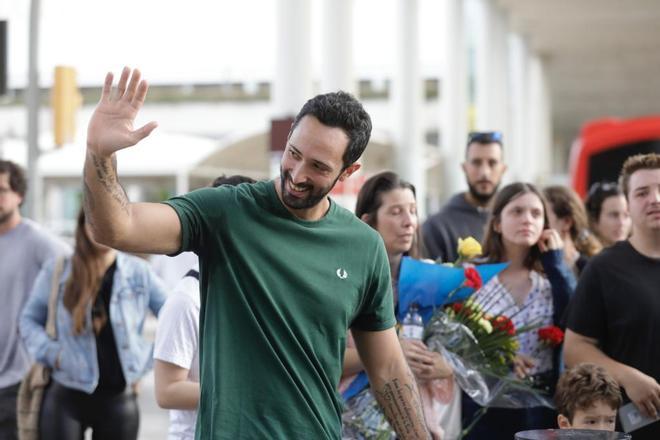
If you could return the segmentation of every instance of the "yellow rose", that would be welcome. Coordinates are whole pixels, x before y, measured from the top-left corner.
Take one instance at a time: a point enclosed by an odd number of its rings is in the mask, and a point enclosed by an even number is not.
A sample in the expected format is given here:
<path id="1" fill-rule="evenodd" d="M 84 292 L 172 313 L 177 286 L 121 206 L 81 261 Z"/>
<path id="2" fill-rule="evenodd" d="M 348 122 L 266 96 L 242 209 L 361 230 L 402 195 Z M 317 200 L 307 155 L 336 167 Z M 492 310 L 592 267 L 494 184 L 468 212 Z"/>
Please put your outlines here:
<path id="1" fill-rule="evenodd" d="M 464 239 L 458 238 L 458 245 L 457 249 L 460 259 L 465 260 L 470 260 L 482 254 L 482 248 L 480 244 L 477 240 L 470 236 Z"/>
<path id="2" fill-rule="evenodd" d="M 482 327 L 484 331 L 488 334 L 492 333 L 493 329 L 492 324 L 487 320 L 483 318 L 482 318 L 478 320 L 478 324 Z"/>

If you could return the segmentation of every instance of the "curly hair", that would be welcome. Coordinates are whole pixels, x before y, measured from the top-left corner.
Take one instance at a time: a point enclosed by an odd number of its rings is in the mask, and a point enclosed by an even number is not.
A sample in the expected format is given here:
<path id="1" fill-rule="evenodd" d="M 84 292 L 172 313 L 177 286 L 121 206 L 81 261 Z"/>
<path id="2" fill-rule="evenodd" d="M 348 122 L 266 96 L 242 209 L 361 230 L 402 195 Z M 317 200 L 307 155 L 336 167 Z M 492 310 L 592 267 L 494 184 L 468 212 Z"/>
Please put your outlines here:
<path id="1" fill-rule="evenodd" d="M 555 396 L 555 402 L 558 413 L 563 415 L 572 422 L 577 410 L 587 410 L 599 401 L 605 403 L 613 409 L 618 409 L 622 403 L 622 397 L 619 385 L 607 372 L 603 367 L 588 363 L 583 363 L 575 366 L 563 373 L 557 384 Z"/>
<path id="2" fill-rule="evenodd" d="M 341 128 L 349 138 L 349 143 L 342 157 L 344 169 L 358 160 L 363 153 L 369 141 L 372 128 L 371 119 L 359 101 L 350 94 L 342 91 L 318 95 L 307 101 L 295 118 L 289 133 L 289 137 L 302 118 L 308 115 L 314 116 L 325 126 Z"/>

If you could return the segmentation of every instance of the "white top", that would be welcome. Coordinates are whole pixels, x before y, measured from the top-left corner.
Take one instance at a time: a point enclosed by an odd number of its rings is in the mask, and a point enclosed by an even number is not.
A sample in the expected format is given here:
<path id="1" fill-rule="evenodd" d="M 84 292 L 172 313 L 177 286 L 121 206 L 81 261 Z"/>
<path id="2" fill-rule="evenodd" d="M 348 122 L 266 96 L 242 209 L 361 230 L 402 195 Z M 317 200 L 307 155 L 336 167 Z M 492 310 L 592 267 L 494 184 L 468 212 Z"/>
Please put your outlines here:
<path id="1" fill-rule="evenodd" d="M 168 362 L 189 370 L 188 380 L 199 383 L 198 336 L 200 303 L 199 281 L 193 277 L 188 276 L 181 279 L 167 299 L 160 311 L 158 319 L 158 326 L 155 339 L 154 358 L 163 361 Z M 173 440 L 194 439 L 197 414 L 197 410 L 170 410 L 170 425 L 168 439 Z M 193 268 L 198 271 L 198 264 Z"/>
<path id="2" fill-rule="evenodd" d="M 168 289 L 175 289 L 181 280 L 191 268 L 198 264 L 198 258 L 196 254 L 192 252 L 183 252 L 173 257 L 162 255 L 154 255 L 150 257 L 150 263 L 154 271 L 164 282 Z"/>
<path id="3" fill-rule="evenodd" d="M 521 306 L 517 305 L 511 294 L 501 282 L 498 275 L 494 277 L 475 294 L 475 300 L 479 303 L 483 303 L 491 314 L 503 314 L 511 319 L 517 330 L 525 326 L 536 324 L 535 329 L 516 335 L 520 344 L 519 353 L 532 357 L 535 361 L 535 365 L 530 370 L 530 374 L 545 372 L 552 369 L 552 349 L 540 345 L 538 335 L 538 328 L 553 325 L 553 300 L 551 287 L 547 278 L 535 271 L 530 271 L 530 278 L 533 286 Z"/>

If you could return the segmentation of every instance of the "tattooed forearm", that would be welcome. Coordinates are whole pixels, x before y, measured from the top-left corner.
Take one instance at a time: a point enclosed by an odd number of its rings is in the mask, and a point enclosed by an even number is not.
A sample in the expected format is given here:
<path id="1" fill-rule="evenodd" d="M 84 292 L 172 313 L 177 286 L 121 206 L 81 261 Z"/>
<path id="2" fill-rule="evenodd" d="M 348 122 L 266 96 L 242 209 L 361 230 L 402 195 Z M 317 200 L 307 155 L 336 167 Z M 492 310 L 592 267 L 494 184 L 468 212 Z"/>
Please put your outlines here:
<path id="1" fill-rule="evenodd" d="M 410 376 L 407 381 L 403 382 L 396 378 L 386 383 L 379 389 L 375 390 L 376 397 L 383 409 L 391 425 L 397 433 L 400 439 L 427 439 L 429 436 L 423 414 L 420 396 L 415 381 L 414 377 Z"/>
<path id="2" fill-rule="evenodd" d="M 86 220 L 91 226 L 94 226 L 93 218 L 91 214 L 94 209 L 94 201 L 91 189 L 90 190 L 89 186 L 84 178 L 83 181 L 83 187 L 84 191 L 83 198 L 83 209 L 85 214 Z"/>
<path id="3" fill-rule="evenodd" d="M 129 200 L 123 188 L 119 183 L 116 170 L 116 158 L 114 155 L 111 160 L 100 158 L 91 153 L 88 153 L 91 158 L 91 163 L 96 174 L 96 177 L 101 186 L 119 205 L 122 210 L 128 213 Z M 91 200 L 88 203 L 93 203 L 93 194 L 86 184 L 85 192 L 86 198 Z M 93 205 L 88 206 L 90 209 Z"/>

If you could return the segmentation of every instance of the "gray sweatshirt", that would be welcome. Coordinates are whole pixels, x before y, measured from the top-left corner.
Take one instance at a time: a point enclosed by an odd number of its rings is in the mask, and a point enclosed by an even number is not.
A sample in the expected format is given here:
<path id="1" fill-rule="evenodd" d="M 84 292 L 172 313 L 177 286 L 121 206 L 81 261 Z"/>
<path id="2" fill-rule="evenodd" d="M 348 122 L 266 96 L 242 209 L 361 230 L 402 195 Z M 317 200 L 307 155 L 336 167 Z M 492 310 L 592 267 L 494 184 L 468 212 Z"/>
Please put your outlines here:
<path id="1" fill-rule="evenodd" d="M 457 258 L 457 248 L 458 238 L 464 238 L 471 236 L 482 243 L 484 232 L 489 216 L 489 210 L 473 206 L 466 201 L 465 193 L 460 193 L 453 196 L 441 210 L 428 218 L 422 227 L 423 239 L 426 250 L 426 256 L 434 260 L 440 258 L 444 262 L 454 262 Z"/>
<path id="2" fill-rule="evenodd" d="M 0 377 L 0 388 L 4 388 L 20 382 L 28 369 L 30 361 L 19 335 L 18 324 L 20 314 L 32 289 L 34 281 L 45 262 L 62 253 L 70 253 L 70 248 L 62 241 L 46 231 L 35 222 L 24 218 L 17 226 L 5 233 L 0 235 L 0 305 Z"/>

